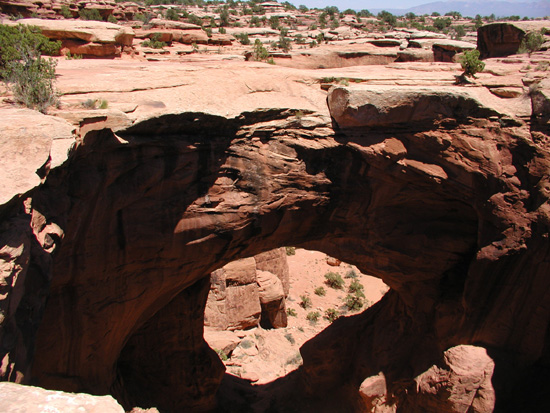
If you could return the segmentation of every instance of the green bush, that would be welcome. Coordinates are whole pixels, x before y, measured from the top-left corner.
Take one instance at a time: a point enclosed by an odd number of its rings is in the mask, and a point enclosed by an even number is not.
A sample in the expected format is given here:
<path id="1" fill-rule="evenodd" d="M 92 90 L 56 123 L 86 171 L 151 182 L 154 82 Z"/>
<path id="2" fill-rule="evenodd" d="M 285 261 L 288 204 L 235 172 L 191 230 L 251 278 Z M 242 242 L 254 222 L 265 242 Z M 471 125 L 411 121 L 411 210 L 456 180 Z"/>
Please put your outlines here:
<path id="1" fill-rule="evenodd" d="M 340 274 L 332 272 L 328 272 L 330 273 L 325 274 L 325 283 L 330 287 L 336 289 L 342 289 L 345 283 Z"/>
<path id="2" fill-rule="evenodd" d="M 306 315 L 306 319 L 309 321 L 314 323 L 317 322 L 320 316 L 320 313 L 316 311 L 314 312 L 310 312 Z"/>
<path id="3" fill-rule="evenodd" d="M 361 291 L 361 293 L 364 289 L 364 287 L 359 281 L 355 280 L 354 281 L 353 280 L 348 288 L 348 292 L 351 293 L 357 293 L 355 292 Z"/>
<path id="4" fill-rule="evenodd" d="M 311 307 L 312 306 L 312 302 L 310 298 L 308 296 L 304 295 L 302 295 L 301 297 L 300 295 L 301 301 L 299 304 L 302 308 L 307 309 Z"/>
<path id="5" fill-rule="evenodd" d="M 248 45 L 250 44 L 250 40 L 247 33 L 237 33 L 233 36 L 243 45 Z"/>
<path id="6" fill-rule="evenodd" d="M 471 77 L 475 78 L 475 74 L 481 71 L 485 68 L 485 64 L 479 58 L 480 54 L 479 50 L 475 49 L 473 50 L 465 51 L 463 55 L 458 59 L 464 71 L 461 77 Z"/>
<path id="7" fill-rule="evenodd" d="M 297 317 L 297 314 L 295 310 L 291 308 L 288 308 L 287 310 L 287 314 L 288 316 Z"/>
<path id="8" fill-rule="evenodd" d="M 362 293 L 357 293 L 353 294 L 349 294 L 345 297 L 344 302 L 346 306 L 351 311 L 357 311 L 361 309 L 363 307 L 364 303 L 364 294 Z"/>
<path id="9" fill-rule="evenodd" d="M 269 58 L 269 53 L 262 43 L 259 39 L 256 39 L 254 45 L 254 50 L 253 54 L 255 62 L 256 61 L 265 61 Z"/>
<path id="10" fill-rule="evenodd" d="M 160 37 L 160 34 L 156 33 L 154 34 L 153 34 L 151 38 L 146 40 L 141 43 L 141 46 L 146 47 L 148 47 L 156 49 L 161 49 L 167 45 L 165 42 L 159 41 Z"/>
<path id="11" fill-rule="evenodd" d="M 180 17 L 178 13 L 174 8 L 171 8 L 167 10 L 165 15 L 166 19 L 174 21 L 178 21 L 180 18 Z"/>
<path id="12" fill-rule="evenodd" d="M 536 51 L 538 51 L 544 42 L 544 38 L 541 32 L 531 32 L 523 37 L 522 41 L 518 50 L 518 53 L 526 53 L 530 54 Z"/>
<path id="13" fill-rule="evenodd" d="M 323 286 L 318 286 L 314 291 L 315 294 L 319 296 L 324 296 L 326 295 L 326 291 Z"/>
<path id="14" fill-rule="evenodd" d="M 40 54 L 58 54 L 62 42 L 53 42 L 41 34 L 37 27 L 21 25 L 13 26 L 0 25 L 0 77 L 4 79 L 12 91 L 17 102 L 21 103 L 30 108 L 45 113 L 48 107 L 57 103 L 57 98 L 54 87 L 56 62 L 51 59 L 43 59 Z"/>
<path id="15" fill-rule="evenodd" d="M 54 86 L 56 61 L 49 59 L 45 59 L 40 56 L 33 58 L 26 56 L 23 61 L 11 62 L 7 65 L 10 73 L 7 79 L 16 100 L 29 108 L 45 113 L 48 107 L 57 104 L 57 98 Z"/>
<path id="16" fill-rule="evenodd" d="M 325 311 L 325 313 L 324 318 L 328 320 L 331 323 L 335 321 L 339 316 L 337 310 L 333 309 L 335 308 L 330 308 Z"/>
<path id="17" fill-rule="evenodd" d="M 61 47 L 61 41 L 50 41 L 46 36 L 42 35 L 40 29 L 34 26 L 29 26 L 20 24 L 15 26 L 0 25 L 0 77 L 4 78 L 9 74 L 7 68 L 8 64 L 13 61 L 19 61 L 27 57 L 35 57 L 39 55 L 57 55 Z"/>
<path id="18" fill-rule="evenodd" d="M 61 14 L 64 18 L 71 18 L 73 17 L 72 13 L 67 5 L 62 5 L 60 10 Z"/>
<path id="19" fill-rule="evenodd" d="M 82 9 L 79 11 L 79 15 L 80 19 L 84 20 L 88 20 L 103 21 L 102 17 L 97 9 Z"/>
<path id="20" fill-rule="evenodd" d="M 295 247 L 287 247 L 289 246 L 285 247 L 286 254 L 287 256 L 291 256 L 295 255 L 296 251 Z"/>

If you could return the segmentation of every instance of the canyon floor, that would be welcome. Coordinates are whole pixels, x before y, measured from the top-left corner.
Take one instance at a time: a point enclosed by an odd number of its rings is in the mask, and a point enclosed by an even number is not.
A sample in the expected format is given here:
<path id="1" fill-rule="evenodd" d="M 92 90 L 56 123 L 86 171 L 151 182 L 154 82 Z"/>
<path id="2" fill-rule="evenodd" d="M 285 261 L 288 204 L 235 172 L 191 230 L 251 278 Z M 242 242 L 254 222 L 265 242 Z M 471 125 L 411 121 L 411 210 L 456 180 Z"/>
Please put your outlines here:
<path id="1" fill-rule="evenodd" d="M 229 358 L 223 357 L 228 373 L 259 384 L 265 384 L 285 375 L 297 368 L 302 362 L 299 350 L 303 343 L 312 338 L 330 324 L 324 313 L 328 309 L 333 308 L 341 315 L 347 315 L 359 312 L 378 301 L 389 288 L 380 279 L 363 274 L 354 266 L 336 261 L 322 252 L 296 249 L 295 254 L 287 257 L 290 276 L 290 293 L 287 299 L 287 309 L 295 315 L 288 317 L 288 324 L 286 328 L 271 329 L 255 328 L 249 330 L 233 332 L 241 339 Z M 344 302 L 349 286 L 355 280 L 364 286 L 365 304 L 361 310 L 349 311 Z M 330 272 L 339 274 L 345 282 L 345 286 L 340 289 L 331 288 L 325 282 L 325 275 Z M 303 297 L 309 297 L 311 304 L 305 308 L 301 305 Z M 326 292 L 325 296 L 316 295 L 314 291 L 321 286 Z M 317 313 L 318 321 L 307 320 L 308 314 Z M 329 265 L 328 261 L 337 265 Z"/>

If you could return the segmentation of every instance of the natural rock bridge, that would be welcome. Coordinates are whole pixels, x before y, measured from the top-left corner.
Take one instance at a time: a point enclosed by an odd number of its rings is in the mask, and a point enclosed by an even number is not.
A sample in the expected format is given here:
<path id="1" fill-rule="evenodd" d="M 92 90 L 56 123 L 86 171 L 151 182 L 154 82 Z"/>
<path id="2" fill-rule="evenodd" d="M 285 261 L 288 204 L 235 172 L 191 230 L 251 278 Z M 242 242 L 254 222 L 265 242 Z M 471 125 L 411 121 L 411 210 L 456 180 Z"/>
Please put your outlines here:
<path id="1" fill-rule="evenodd" d="M 496 410 L 547 404 L 550 318 L 549 165 L 546 124 L 536 119 L 513 119 L 481 103 L 459 88 L 442 88 L 437 92 L 417 87 L 333 88 L 328 99 L 333 121 L 317 114 L 290 110 L 253 111 L 231 119 L 199 113 L 166 114 L 115 133 L 109 130 L 92 131 L 76 145 L 64 165 L 43 171 L 43 184 L 2 207 L 5 275 L 25 280 L 26 290 L 5 287 L 12 304 L 4 307 L 4 328 L 13 341 L 3 340 L 3 378 L 36 384 L 48 388 L 114 395 L 124 406 L 156 406 L 165 411 L 209 411 L 232 399 L 260 410 L 294 408 L 298 411 L 363 411 L 364 403 L 357 392 L 364 379 L 383 373 L 385 402 L 404 411 L 490 411 L 496 401 Z M 301 349 L 305 365 L 292 375 L 261 389 L 255 396 L 246 395 L 246 386 L 223 380 L 224 366 L 202 338 L 204 307 L 209 285 L 208 274 L 226 263 L 286 244 L 320 250 L 357 266 L 363 272 L 380 277 L 392 288 L 379 303 L 359 315 L 339 319 Z M 460 345 L 475 345 L 464 349 L 489 355 L 460 400 L 452 398 L 456 383 L 438 384 L 421 375 L 434 365 L 443 370 L 445 350 Z"/>

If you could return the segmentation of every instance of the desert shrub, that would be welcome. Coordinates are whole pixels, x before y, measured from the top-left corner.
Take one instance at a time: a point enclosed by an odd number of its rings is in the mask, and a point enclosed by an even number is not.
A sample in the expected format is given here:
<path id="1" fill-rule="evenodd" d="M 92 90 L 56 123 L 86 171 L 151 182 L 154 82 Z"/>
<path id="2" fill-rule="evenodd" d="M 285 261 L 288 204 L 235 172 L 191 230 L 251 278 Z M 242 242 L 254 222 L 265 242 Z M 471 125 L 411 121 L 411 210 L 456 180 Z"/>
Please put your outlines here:
<path id="1" fill-rule="evenodd" d="M 292 49 L 291 40 L 288 38 L 282 35 L 281 35 L 277 44 L 277 47 L 281 49 L 286 53 Z"/>
<path id="2" fill-rule="evenodd" d="M 450 18 L 436 18 L 433 23 L 433 24 L 439 31 L 443 30 L 451 25 L 452 22 Z"/>
<path id="3" fill-rule="evenodd" d="M 107 109 L 108 107 L 108 101 L 104 99 L 87 99 L 86 101 L 82 102 L 82 106 L 88 109 Z"/>
<path id="4" fill-rule="evenodd" d="M 354 294 L 349 294 L 345 297 L 344 302 L 347 308 L 351 311 L 357 311 L 361 309 L 363 307 L 364 303 L 364 295 L 362 292 L 358 292 Z"/>
<path id="5" fill-rule="evenodd" d="M 218 33 L 222 34 L 226 34 L 227 32 L 225 28 L 224 27 L 220 27 L 218 30 Z"/>
<path id="6" fill-rule="evenodd" d="M 540 49 L 540 48 L 544 42 L 544 38 L 541 32 L 530 32 L 523 38 L 517 53 L 528 53 L 530 54 Z"/>
<path id="7" fill-rule="evenodd" d="M 166 12 L 165 16 L 167 20 L 177 21 L 181 18 L 180 17 L 177 11 L 173 8 L 169 8 Z"/>
<path id="8" fill-rule="evenodd" d="M 118 23 L 117 19 L 112 15 L 109 15 L 107 21 L 111 23 L 116 24 Z"/>
<path id="9" fill-rule="evenodd" d="M 295 310 L 291 308 L 288 308 L 287 310 L 287 314 L 288 316 L 297 317 L 297 314 Z"/>
<path id="10" fill-rule="evenodd" d="M 156 49 L 161 49 L 167 45 L 166 43 L 159 40 L 160 38 L 160 34 L 156 33 L 154 34 L 153 34 L 151 38 L 146 40 L 141 43 L 141 46 L 146 47 L 148 47 Z"/>
<path id="11" fill-rule="evenodd" d="M 224 351 L 219 349 L 215 349 L 215 350 L 219 357 L 222 361 L 226 361 L 228 360 L 228 356 Z"/>
<path id="12" fill-rule="evenodd" d="M 60 11 L 61 15 L 65 18 L 71 18 L 73 17 L 72 13 L 67 5 L 62 5 Z"/>
<path id="13" fill-rule="evenodd" d="M 308 296 L 304 295 L 302 295 L 301 297 L 300 295 L 301 301 L 299 304 L 302 308 L 306 309 L 311 308 L 312 304 L 311 300 Z"/>
<path id="14" fill-rule="evenodd" d="M 380 11 L 377 15 L 378 19 L 391 26 L 395 26 L 397 21 L 397 18 L 391 13 L 385 10 Z"/>
<path id="15" fill-rule="evenodd" d="M 271 29 L 275 30 L 279 29 L 280 25 L 280 22 L 279 17 L 275 16 L 271 16 L 269 20 L 269 22 Z"/>
<path id="16" fill-rule="evenodd" d="M 250 40 L 247 33 L 237 33 L 233 36 L 243 45 L 248 45 L 250 44 Z"/>
<path id="17" fill-rule="evenodd" d="M 10 26 L 0 25 L 0 77 L 4 79 L 14 94 L 15 100 L 28 107 L 45 113 L 48 107 L 57 103 L 57 98 L 54 86 L 56 61 L 42 58 L 40 54 L 58 54 L 62 42 L 53 42 L 41 34 L 38 28 L 24 25 Z"/>
<path id="18" fill-rule="evenodd" d="M 88 20 L 103 21 L 103 19 L 101 15 L 97 9 L 82 9 L 79 11 L 79 15 L 80 19 L 84 20 Z"/>
<path id="19" fill-rule="evenodd" d="M 202 27 L 203 23 L 202 19 L 199 17 L 193 14 L 189 14 L 187 17 L 189 23 L 197 25 Z"/>
<path id="20" fill-rule="evenodd" d="M 475 79 L 475 74 L 481 71 L 485 68 L 485 64 L 479 58 L 480 54 L 479 50 L 475 49 L 473 50 L 465 51 L 463 55 L 458 59 L 464 71 L 461 77 L 474 77 Z"/>
<path id="21" fill-rule="evenodd" d="M 83 56 L 82 55 L 74 54 L 74 55 L 70 53 L 70 51 L 69 50 L 65 56 L 66 60 L 79 60 L 83 58 Z"/>
<path id="22" fill-rule="evenodd" d="M 48 107 L 57 104 L 57 98 L 54 86 L 56 62 L 51 59 L 45 59 L 40 56 L 34 58 L 27 56 L 21 61 L 13 61 L 8 65 L 10 74 L 7 79 L 16 101 L 23 104 L 29 108 L 45 113 Z"/>
<path id="23" fill-rule="evenodd" d="M 254 45 L 254 53 L 253 51 L 254 60 L 259 61 L 265 61 L 269 58 L 269 53 L 262 43 L 259 39 L 256 39 Z"/>
<path id="24" fill-rule="evenodd" d="M 292 335 L 291 333 L 286 333 L 284 337 L 292 344 L 295 344 L 295 340 Z"/>
<path id="25" fill-rule="evenodd" d="M 34 26 L 20 25 L 14 26 L 0 25 L 0 77 L 7 77 L 9 71 L 7 67 L 10 62 L 16 61 L 20 61 L 26 58 L 35 58 L 39 55 L 57 55 L 61 47 L 61 41 L 50 41 L 46 36 L 42 35 L 40 29 Z"/>
<path id="26" fill-rule="evenodd" d="M 285 247 L 286 254 L 287 256 L 291 256 L 295 255 L 296 252 L 295 247 L 287 247 L 289 246 Z"/>
<path id="27" fill-rule="evenodd" d="M 140 21 L 142 21 L 144 25 L 146 25 L 150 22 L 153 17 L 151 14 L 147 13 L 143 14 L 141 13 L 137 13 L 134 15 L 134 19 Z"/>
<path id="28" fill-rule="evenodd" d="M 328 320 L 328 321 L 332 323 L 333 322 L 339 317 L 337 310 L 333 309 L 335 308 L 330 308 L 325 311 L 325 313 L 324 318 Z"/>
<path id="29" fill-rule="evenodd" d="M 353 270 L 351 270 L 346 273 L 345 278 L 349 278 L 353 279 L 357 278 L 357 273 Z"/>
<path id="30" fill-rule="evenodd" d="M 342 289 L 345 283 L 340 274 L 332 272 L 328 272 L 330 273 L 325 274 L 325 283 L 330 287 L 336 289 Z"/>
<path id="31" fill-rule="evenodd" d="M 359 281 L 355 280 L 353 281 L 352 281 L 348 288 L 348 292 L 351 293 L 355 293 L 359 291 L 362 292 L 364 289 L 364 287 Z"/>
<path id="32" fill-rule="evenodd" d="M 314 291 L 315 294 L 319 296 L 324 296 L 326 295 L 326 291 L 323 286 L 318 286 Z"/>
<path id="33" fill-rule="evenodd" d="M 306 316 L 306 319 L 309 321 L 314 323 L 317 322 L 320 316 L 320 313 L 317 311 L 313 312 L 309 312 Z"/>
<path id="34" fill-rule="evenodd" d="M 455 39 L 460 40 L 466 33 L 465 29 L 463 25 L 459 25 L 454 27 L 455 33 Z"/>

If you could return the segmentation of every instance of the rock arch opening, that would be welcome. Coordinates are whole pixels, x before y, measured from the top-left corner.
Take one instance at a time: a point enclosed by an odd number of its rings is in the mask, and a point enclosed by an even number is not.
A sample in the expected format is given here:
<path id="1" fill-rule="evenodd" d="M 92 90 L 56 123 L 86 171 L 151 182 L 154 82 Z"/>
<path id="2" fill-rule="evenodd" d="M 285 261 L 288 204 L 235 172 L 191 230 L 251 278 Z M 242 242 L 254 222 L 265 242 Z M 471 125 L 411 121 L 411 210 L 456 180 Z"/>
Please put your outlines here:
<path id="1" fill-rule="evenodd" d="M 31 258 L 32 275 L 50 283 L 47 306 L 37 290 L 28 293 L 21 322 L 33 352 L 32 379 L 47 388 L 115 395 L 124 405 L 149 404 L 170 411 L 205 411 L 215 409 L 233 386 L 224 385 L 223 366 L 215 352 L 206 345 L 202 336 L 204 308 L 209 288 L 207 274 L 232 261 L 288 244 L 324 252 L 379 278 L 392 288 L 381 301 L 361 314 L 339 319 L 302 347 L 303 366 L 284 379 L 260 390 L 259 402 L 281 407 L 292 405 L 311 411 L 346 407 L 347 411 L 359 410 L 362 402 L 358 390 L 365 379 L 383 373 L 388 394 L 403 407 L 416 387 L 415 380 L 454 346 L 474 344 L 486 348 L 502 367 L 509 358 L 512 371 L 526 372 L 532 366 L 548 366 L 546 259 L 548 255 L 547 162 L 542 149 L 525 138 L 525 130 L 505 129 L 497 114 L 462 94 L 392 91 L 394 109 L 377 107 L 376 97 L 337 88 L 328 93 L 333 122 L 318 115 L 287 110 L 256 111 L 230 119 L 198 113 L 167 115 L 137 124 L 116 134 L 108 130 L 90 132 L 61 167 L 54 169 L 32 195 L 32 206 L 20 207 L 17 217 L 29 219 L 29 227 L 41 234 L 56 227 L 55 254 L 46 256 L 37 244 Z M 502 373 L 499 381 L 493 377 L 498 403 L 506 403 L 506 387 L 515 381 Z M 20 354 L 21 371 L 31 366 L 26 354 Z M 43 314 L 37 331 L 31 314 Z M 529 296 L 530 307 L 512 297 Z M 522 274 L 529 274 L 529 285 L 523 283 Z M 357 101 L 375 102 L 362 107 Z"/>

